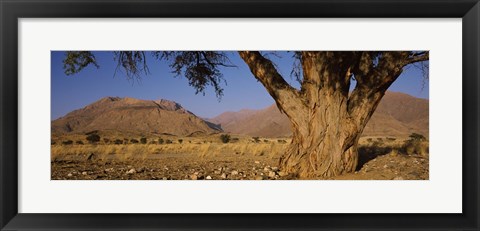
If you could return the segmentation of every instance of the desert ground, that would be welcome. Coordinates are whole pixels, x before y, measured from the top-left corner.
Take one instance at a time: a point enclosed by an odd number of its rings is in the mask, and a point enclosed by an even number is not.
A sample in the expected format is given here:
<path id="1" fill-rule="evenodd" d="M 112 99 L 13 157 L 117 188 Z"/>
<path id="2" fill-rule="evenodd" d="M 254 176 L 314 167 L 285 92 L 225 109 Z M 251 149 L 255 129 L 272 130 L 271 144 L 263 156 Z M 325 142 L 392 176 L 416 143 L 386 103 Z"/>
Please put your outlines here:
<path id="1" fill-rule="evenodd" d="M 170 135 L 159 135 L 144 137 L 137 134 L 130 134 L 111 132 L 100 132 L 98 141 L 87 140 L 85 134 L 71 134 L 52 137 L 51 154 L 51 180 L 58 180 L 294 180 L 298 178 L 281 170 L 278 165 L 280 157 L 290 142 L 290 138 L 271 138 L 253 137 L 241 135 L 217 134 L 195 137 L 182 137 Z M 304 180 L 429 180 L 429 165 L 428 140 L 420 140 L 412 141 L 412 137 L 391 137 L 372 136 L 360 138 L 359 165 L 355 172 L 329 178 L 303 179 Z"/>

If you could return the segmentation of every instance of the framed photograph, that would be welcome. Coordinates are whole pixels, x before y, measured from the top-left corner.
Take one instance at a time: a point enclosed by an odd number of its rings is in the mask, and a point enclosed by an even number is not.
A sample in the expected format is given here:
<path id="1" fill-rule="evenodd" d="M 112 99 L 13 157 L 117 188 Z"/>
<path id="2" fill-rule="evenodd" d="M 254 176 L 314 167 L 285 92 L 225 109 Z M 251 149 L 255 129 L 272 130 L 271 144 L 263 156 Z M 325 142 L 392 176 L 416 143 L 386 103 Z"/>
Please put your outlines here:
<path id="1" fill-rule="evenodd" d="M 0 229 L 5 230 L 322 230 L 479 230 L 479 166 L 478 137 L 480 6 L 477 0 L 457 1 L 270 1 L 241 2 L 233 1 L 67 1 L 0 1 L 1 20 L 0 169 Z"/>

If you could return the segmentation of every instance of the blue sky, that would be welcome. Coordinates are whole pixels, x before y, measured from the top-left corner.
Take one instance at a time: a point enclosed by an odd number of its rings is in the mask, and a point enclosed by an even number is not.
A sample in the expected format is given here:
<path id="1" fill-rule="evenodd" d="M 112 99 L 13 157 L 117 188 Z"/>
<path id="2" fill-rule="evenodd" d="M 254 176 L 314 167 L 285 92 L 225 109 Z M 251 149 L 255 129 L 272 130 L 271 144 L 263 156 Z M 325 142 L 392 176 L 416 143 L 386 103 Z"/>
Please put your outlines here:
<path id="1" fill-rule="evenodd" d="M 116 64 L 113 59 L 112 52 L 102 51 L 94 52 L 100 68 L 96 68 L 92 65 L 77 74 L 69 76 L 64 74 L 63 65 L 64 51 L 51 51 L 51 119 L 53 120 L 63 116 L 73 110 L 81 108 L 102 98 L 109 96 L 130 97 L 149 100 L 166 99 L 175 101 L 198 116 L 208 118 L 216 116 L 226 111 L 237 111 L 243 109 L 261 109 L 271 105 L 274 101 L 259 82 L 253 76 L 246 65 L 236 53 L 232 52 L 230 59 L 237 67 L 221 69 L 227 84 L 223 84 L 224 95 L 219 102 L 212 88 L 208 88 L 204 94 L 195 94 L 195 89 L 188 85 L 188 81 L 183 77 L 175 77 L 166 63 L 155 61 L 151 57 L 148 61 L 150 74 L 143 76 L 140 81 L 128 81 L 125 75 L 121 72 L 115 73 Z M 424 80 L 421 71 L 412 67 L 407 69 L 389 89 L 391 91 L 403 92 L 421 98 L 428 98 L 429 92 L 428 82 L 423 84 Z M 276 63 L 280 73 L 293 86 L 298 87 L 298 83 L 290 77 L 293 61 L 290 53 L 280 52 L 281 57 L 269 56 Z"/>

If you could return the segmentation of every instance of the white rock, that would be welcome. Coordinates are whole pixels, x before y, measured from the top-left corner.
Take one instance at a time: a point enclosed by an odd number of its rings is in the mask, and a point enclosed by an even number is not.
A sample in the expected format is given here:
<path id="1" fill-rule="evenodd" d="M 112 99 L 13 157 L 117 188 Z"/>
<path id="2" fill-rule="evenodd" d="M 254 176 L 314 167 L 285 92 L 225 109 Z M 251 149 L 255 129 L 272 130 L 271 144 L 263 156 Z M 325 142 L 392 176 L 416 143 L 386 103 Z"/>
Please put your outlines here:
<path id="1" fill-rule="evenodd" d="M 276 174 L 274 173 L 276 172 L 270 171 L 268 175 L 268 176 L 272 178 L 275 177 Z"/>
<path id="2" fill-rule="evenodd" d="M 136 172 L 137 171 L 133 168 L 129 170 L 128 169 L 127 174 L 135 174 Z"/>
<path id="3" fill-rule="evenodd" d="M 83 174 L 81 175 L 87 175 L 87 172 L 85 171 L 81 173 Z"/>
<path id="4" fill-rule="evenodd" d="M 207 176 L 206 178 L 207 180 L 211 180 L 213 178 L 211 176 Z"/>

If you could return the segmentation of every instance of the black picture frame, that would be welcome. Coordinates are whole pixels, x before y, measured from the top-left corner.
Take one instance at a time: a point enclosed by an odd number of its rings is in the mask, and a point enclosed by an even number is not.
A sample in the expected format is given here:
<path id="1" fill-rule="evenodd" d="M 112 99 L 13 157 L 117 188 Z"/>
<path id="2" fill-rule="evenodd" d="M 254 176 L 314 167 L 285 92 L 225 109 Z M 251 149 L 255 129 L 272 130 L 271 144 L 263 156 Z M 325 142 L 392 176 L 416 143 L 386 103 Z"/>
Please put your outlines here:
<path id="1" fill-rule="evenodd" d="M 129 0 L 110 1 L 76 0 L 0 0 L 1 31 L 0 82 L 0 189 L 0 230 L 188 230 L 363 230 L 479 230 L 479 141 L 479 104 L 480 6 L 479 0 L 419 0 L 413 1 L 391 0 L 246 0 L 145 0 L 141 1 Z M 188 18 L 192 17 L 287 18 L 300 17 L 367 18 L 462 18 L 463 76 L 463 199 L 463 213 L 459 214 L 30 214 L 18 213 L 18 105 L 18 18 L 70 18 L 86 18 L 161 17 Z"/>

